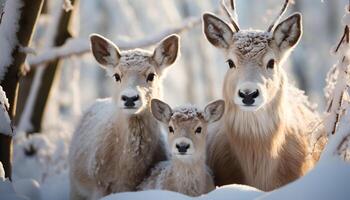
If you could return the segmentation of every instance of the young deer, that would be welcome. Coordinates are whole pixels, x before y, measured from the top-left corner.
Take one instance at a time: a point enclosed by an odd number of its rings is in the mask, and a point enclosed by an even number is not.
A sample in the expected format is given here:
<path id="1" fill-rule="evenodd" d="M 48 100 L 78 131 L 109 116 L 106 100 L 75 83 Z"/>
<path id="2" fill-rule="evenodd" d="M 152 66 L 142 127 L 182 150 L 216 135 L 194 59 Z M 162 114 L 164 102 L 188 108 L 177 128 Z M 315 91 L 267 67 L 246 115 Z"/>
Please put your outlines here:
<path id="1" fill-rule="evenodd" d="M 154 117 L 165 124 L 169 126 L 168 145 L 172 158 L 170 161 L 164 161 L 158 164 L 152 171 L 151 175 L 140 185 L 140 189 L 164 189 L 178 192 L 192 196 L 198 196 L 207 193 L 215 188 L 212 178 L 211 173 L 206 165 L 206 146 L 207 128 L 208 124 L 219 120 L 223 114 L 225 105 L 223 100 L 216 101 L 206 106 L 203 112 L 194 106 L 186 107 L 178 107 L 173 110 L 165 103 L 156 99 L 152 100 L 151 109 Z"/>
<path id="2" fill-rule="evenodd" d="M 210 138 L 208 143 L 208 162 L 214 173 L 216 186 L 232 183 L 244 183 L 263 190 L 271 190 L 290 182 L 305 174 L 313 165 L 319 155 L 307 156 L 312 154 L 310 142 L 313 125 L 319 123 L 319 116 L 310 108 L 309 103 L 304 94 L 289 83 L 285 71 L 282 67 L 283 63 L 300 39 L 302 33 L 301 14 L 295 13 L 276 26 L 275 25 L 279 18 L 269 27 L 268 31 L 250 30 L 240 30 L 238 24 L 231 18 L 232 27 L 214 15 L 206 13 L 203 17 L 205 35 L 210 43 L 224 52 L 229 68 L 224 79 L 223 94 L 226 106 L 225 114 L 216 127 L 211 127 L 213 132 L 209 134 Z M 288 3 L 287 0 L 280 14 L 284 13 Z M 224 6 L 226 12 L 229 13 L 228 9 Z"/>
<path id="3" fill-rule="evenodd" d="M 69 158 L 71 187 L 71 199 L 96 199 L 110 193 L 135 190 L 142 181 L 150 169 L 158 162 L 166 159 L 165 149 L 161 132 L 161 125 L 152 115 L 150 111 L 150 102 L 152 98 L 159 98 L 161 90 L 161 79 L 167 67 L 174 63 L 178 54 L 179 44 L 179 37 L 173 34 L 161 41 L 152 53 L 141 49 L 121 51 L 113 43 L 99 35 L 94 34 L 90 37 L 92 52 L 97 61 L 115 80 L 115 89 L 113 97 L 97 101 L 84 115 L 72 139 Z"/>

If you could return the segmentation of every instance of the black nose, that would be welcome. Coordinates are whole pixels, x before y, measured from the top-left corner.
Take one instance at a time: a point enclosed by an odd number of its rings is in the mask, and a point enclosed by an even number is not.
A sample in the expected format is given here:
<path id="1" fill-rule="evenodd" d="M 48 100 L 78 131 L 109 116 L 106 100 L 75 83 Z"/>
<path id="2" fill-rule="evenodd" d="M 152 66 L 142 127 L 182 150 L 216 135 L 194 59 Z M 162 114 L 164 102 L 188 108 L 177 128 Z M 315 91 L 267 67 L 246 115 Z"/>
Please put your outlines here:
<path id="1" fill-rule="evenodd" d="M 130 97 L 124 95 L 123 94 L 121 98 L 125 103 L 124 105 L 127 107 L 134 107 L 135 105 L 135 101 L 139 100 L 139 95 L 134 96 Z"/>
<path id="2" fill-rule="evenodd" d="M 179 143 L 181 144 L 176 144 L 176 148 L 177 148 L 180 154 L 185 154 L 190 146 L 190 144 L 184 143 Z"/>
<path id="3" fill-rule="evenodd" d="M 256 91 L 252 92 L 248 90 L 243 92 L 240 89 L 238 92 L 239 97 L 243 98 L 242 99 L 242 102 L 246 105 L 252 105 L 255 101 L 255 97 L 256 99 L 259 95 L 259 90 L 254 90 Z"/>

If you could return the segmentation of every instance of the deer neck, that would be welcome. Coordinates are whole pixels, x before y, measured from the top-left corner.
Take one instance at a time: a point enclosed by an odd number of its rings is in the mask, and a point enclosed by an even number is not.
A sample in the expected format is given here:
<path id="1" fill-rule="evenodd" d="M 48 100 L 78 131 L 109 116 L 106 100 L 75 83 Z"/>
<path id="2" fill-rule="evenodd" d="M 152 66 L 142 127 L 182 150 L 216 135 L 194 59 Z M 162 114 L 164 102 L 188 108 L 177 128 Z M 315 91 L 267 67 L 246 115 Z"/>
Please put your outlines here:
<path id="1" fill-rule="evenodd" d="M 127 149 L 126 154 L 133 155 L 137 156 L 143 153 L 148 153 L 150 149 L 149 148 L 153 146 L 146 143 L 152 142 L 156 143 L 160 136 L 159 125 L 157 121 L 156 121 L 148 110 L 136 115 L 132 115 L 122 118 L 119 122 L 122 128 L 121 128 L 115 132 L 120 132 L 120 136 L 123 141 L 124 146 L 123 150 Z"/>
<path id="2" fill-rule="evenodd" d="M 254 152 L 257 150 L 260 156 L 264 151 L 267 156 L 272 157 L 278 154 L 282 146 L 281 142 L 275 142 L 278 141 L 284 141 L 284 135 L 286 124 L 286 80 L 283 75 L 280 88 L 275 97 L 264 107 L 254 112 L 246 112 L 239 109 L 234 105 L 228 105 L 223 121 L 225 125 L 224 129 L 233 144 L 240 149 L 246 149 L 248 148 Z"/>

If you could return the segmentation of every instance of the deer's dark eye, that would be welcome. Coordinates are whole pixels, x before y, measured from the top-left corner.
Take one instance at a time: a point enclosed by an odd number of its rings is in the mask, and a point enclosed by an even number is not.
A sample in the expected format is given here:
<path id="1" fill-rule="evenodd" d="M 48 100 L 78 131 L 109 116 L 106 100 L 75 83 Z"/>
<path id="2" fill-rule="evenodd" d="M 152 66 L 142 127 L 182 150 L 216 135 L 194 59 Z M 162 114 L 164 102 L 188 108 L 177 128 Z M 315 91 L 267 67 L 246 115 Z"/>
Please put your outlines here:
<path id="1" fill-rule="evenodd" d="M 274 59 L 270 59 L 268 62 L 266 67 L 268 68 L 266 69 L 273 69 L 275 65 L 275 60 Z"/>
<path id="2" fill-rule="evenodd" d="M 115 81 L 118 82 L 119 81 L 120 83 L 121 79 L 121 78 L 119 74 L 117 73 L 115 74 L 114 75 Z"/>
<path id="3" fill-rule="evenodd" d="M 147 77 L 147 82 L 152 81 L 154 80 L 155 74 L 154 73 L 150 73 Z"/>
<path id="4" fill-rule="evenodd" d="M 234 60 L 228 59 L 227 62 L 230 68 L 236 68 L 235 63 L 232 61 Z"/>
<path id="5" fill-rule="evenodd" d="M 199 126 L 195 131 L 196 134 L 200 134 L 202 130 L 201 126 L 200 128 Z"/>
<path id="6" fill-rule="evenodd" d="M 173 127 L 169 126 L 169 131 L 170 133 L 174 133 L 174 131 Z"/>

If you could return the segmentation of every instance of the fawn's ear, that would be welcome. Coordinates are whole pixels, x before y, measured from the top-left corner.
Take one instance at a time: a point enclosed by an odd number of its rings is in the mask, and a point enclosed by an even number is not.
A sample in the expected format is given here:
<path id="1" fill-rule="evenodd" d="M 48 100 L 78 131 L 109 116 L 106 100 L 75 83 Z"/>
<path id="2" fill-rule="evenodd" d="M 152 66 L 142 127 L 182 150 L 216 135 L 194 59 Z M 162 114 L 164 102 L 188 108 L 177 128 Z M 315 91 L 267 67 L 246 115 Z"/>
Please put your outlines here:
<path id="1" fill-rule="evenodd" d="M 158 120 L 166 124 L 168 124 L 170 120 L 172 114 L 172 110 L 170 106 L 167 104 L 157 99 L 152 99 L 151 102 L 151 111 L 154 117 Z"/>
<path id="2" fill-rule="evenodd" d="M 205 13 L 203 16 L 203 30 L 206 37 L 209 42 L 213 45 L 218 48 L 228 48 L 231 44 L 233 40 L 232 39 L 234 32 L 227 23 L 222 20 L 214 15 L 209 13 Z"/>
<path id="3" fill-rule="evenodd" d="M 118 48 L 114 43 L 100 35 L 96 34 L 91 34 L 90 36 L 91 48 L 93 55 L 98 63 L 102 66 L 105 67 L 111 66 L 113 67 L 117 65 L 118 65 L 120 58 L 120 52 Z"/>
<path id="4" fill-rule="evenodd" d="M 174 34 L 167 37 L 160 42 L 159 43 L 155 49 L 152 57 L 158 65 L 161 71 L 175 62 L 176 58 L 177 58 L 180 44 L 179 43 L 179 36 L 175 34 Z"/>
<path id="5" fill-rule="evenodd" d="M 282 53 L 296 46 L 300 39 L 302 34 L 302 22 L 301 20 L 302 18 L 300 13 L 295 13 L 277 25 L 278 26 L 274 29 L 273 36 L 273 41 L 277 47 Z"/>
<path id="6" fill-rule="evenodd" d="M 225 104 L 224 100 L 218 100 L 211 103 L 210 103 L 205 107 L 204 112 L 204 119 L 209 123 L 217 121 L 221 118 L 224 113 L 225 109 Z"/>

